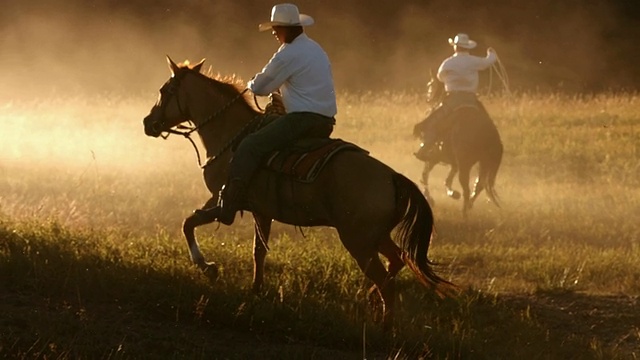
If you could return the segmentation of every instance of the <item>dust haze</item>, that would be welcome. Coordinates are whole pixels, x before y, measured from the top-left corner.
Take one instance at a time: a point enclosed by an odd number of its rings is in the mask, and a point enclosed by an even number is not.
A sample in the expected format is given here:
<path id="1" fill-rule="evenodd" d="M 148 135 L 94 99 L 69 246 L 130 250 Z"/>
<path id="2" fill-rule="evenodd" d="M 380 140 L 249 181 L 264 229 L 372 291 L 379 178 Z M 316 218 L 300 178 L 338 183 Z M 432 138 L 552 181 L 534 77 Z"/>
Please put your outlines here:
<path id="1" fill-rule="evenodd" d="M 272 3 L 243 1 L 139 1 L 123 2 L 100 0 L 88 2 L 69 0 L 65 1 L 8 2 L 0 16 L 0 62 L 5 70 L 0 85 L 0 117 L 6 126 L 0 136 L 4 159 L 26 159 L 32 156 L 47 159 L 95 157 L 98 149 L 115 161 L 131 161 L 127 154 L 142 152 L 131 147 L 142 138 L 141 121 L 157 97 L 157 91 L 169 75 L 164 56 L 169 55 L 176 61 L 205 59 L 208 71 L 250 79 L 268 60 L 279 45 L 270 34 L 257 32 L 257 24 L 268 20 Z M 559 5 L 552 1 L 534 4 L 511 3 L 474 5 L 440 0 L 436 1 L 404 1 L 371 3 L 363 1 L 297 1 L 300 11 L 314 17 L 316 22 L 306 32 L 324 47 L 331 59 L 338 93 L 371 91 L 424 92 L 430 71 L 452 52 L 446 40 L 459 32 L 466 32 L 479 43 L 476 54 L 483 55 L 488 46 L 495 47 L 510 77 L 512 90 L 589 91 L 627 86 L 637 74 L 627 69 L 618 56 L 624 41 L 615 39 L 616 34 L 633 34 L 635 27 L 623 27 L 634 22 L 621 16 L 621 8 L 604 1 L 584 7 L 577 3 Z M 418 114 L 426 109 L 408 109 Z M 349 104 L 339 104 L 339 118 L 341 109 Z"/>
<path id="2" fill-rule="evenodd" d="M 361 91 L 388 89 L 423 90 L 430 69 L 434 69 L 452 52 L 446 40 L 459 32 L 466 32 L 479 43 L 477 54 L 482 55 L 489 45 L 495 48 L 508 71 L 514 88 L 522 89 L 559 87 L 574 90 L 590 90 L 604 87 L 625 86 L 634 73 L 626 69 L 619 54 L 628 42 L 616 35 L 634 35 L 633 19 L 622 18 L 621 9 L 610 2 L 596 2 L 583 7 L 577 2 L 560 5 L 554 2 L 531 4 L 518 2 L 479 6 L 443 1 L 420 2 L 416 1 L 383 2 L 375 5 L 362 1 L 343 2 L 333 1 L 321 2 L 299 1 L 301 11 L 314 17 L 317 23 L 307 29 L 308 34 L 323 46 L 331 58 L 338 90 Z M 268 20 L 271 3 L 242 1 L 186 1 L 179 4 L 167 1 L 134 1 L 123 4 L 107 0 L 87 2 L 70 0 L 46 2 L 31 1 L 10 3 L 1 17 L 0 60 L 6 70 L 0 88 L 2 98 L 38 95 L 65 95 L 69 93 L 108 91 L 131 94 L 154 92 L 166 77 L 165 53 L 177 61 L 206 59 L 214 72 L 237 75 L 247 79 L 260 70 L 278 46 L 270 34 L 257 32 L 257 23 Z"/>

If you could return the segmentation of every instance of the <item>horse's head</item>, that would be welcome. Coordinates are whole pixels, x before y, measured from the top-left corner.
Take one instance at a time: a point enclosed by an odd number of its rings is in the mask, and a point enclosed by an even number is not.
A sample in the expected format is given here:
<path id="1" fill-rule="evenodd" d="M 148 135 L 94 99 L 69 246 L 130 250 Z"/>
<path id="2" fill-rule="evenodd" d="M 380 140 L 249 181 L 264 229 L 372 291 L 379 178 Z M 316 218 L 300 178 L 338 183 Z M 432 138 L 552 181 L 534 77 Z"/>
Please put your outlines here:
<path id="1" fill-rule="evenodd" d="M 159 97 L 156 103 L 151 109 L 149 114 L 144 118 L 143 122 L 145 134 L 149 136 L 156 137 L 185 121 L 189 120 L 189 113 L 186 107 L 186 100 L 185 91 L 182 85 L 182 81 L 187 74 L 191 72 L 199 73 L 204 61 L 204 59 L 194 66 L 182 65 L 178 65 L 167 56 L 167 60 L 171 73 L 171 78 L 159 89 Z"/>

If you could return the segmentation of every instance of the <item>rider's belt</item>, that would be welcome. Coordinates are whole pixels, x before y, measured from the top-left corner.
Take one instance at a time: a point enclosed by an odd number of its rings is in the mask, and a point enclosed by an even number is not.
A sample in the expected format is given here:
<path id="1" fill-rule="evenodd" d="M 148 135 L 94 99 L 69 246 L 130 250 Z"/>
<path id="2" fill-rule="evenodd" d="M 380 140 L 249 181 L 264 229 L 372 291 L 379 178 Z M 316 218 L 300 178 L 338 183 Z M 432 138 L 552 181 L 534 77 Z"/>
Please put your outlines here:
<path id="1" fill-rule="evenodd" d="M 330 117 L 317 113 L 313 112 L 309 112 L 305 111 L 306 112 L 295 112 L 297 113 L 306 114 L 310 114 L 319 117 L 323 118 L 332 122 L 333 126 L 334 125 L 336 124 L 336 120 L 335 117 Z"/>

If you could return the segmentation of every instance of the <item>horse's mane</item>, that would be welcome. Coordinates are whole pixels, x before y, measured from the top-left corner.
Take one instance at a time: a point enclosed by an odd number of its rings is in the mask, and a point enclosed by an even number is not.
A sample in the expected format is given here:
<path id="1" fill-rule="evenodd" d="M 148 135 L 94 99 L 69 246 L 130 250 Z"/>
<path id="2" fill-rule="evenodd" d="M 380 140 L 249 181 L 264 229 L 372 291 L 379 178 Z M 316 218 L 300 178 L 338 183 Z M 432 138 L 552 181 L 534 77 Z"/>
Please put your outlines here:
<path id="1" fill-rule="evenodd" d="M 219 73 L 214 73 L 211 66 L 206 70 L 199 72 L 194 69 L 195 65 L 191 65 L 189 61 L 185 60 L 184 62 L 178 64 L 178 68 L 192 70 L 192 71 L 208 81 L 221 91 L 223 94 L 233 98 L 241 94 L 245 87 L 245 82 L 235 74 L 229 75 L 222 75 Z M 251 99 L 249 98 L 247 93 L 244 93 L 243 98 L 247 104 L 249 106 L 253 108 Z"/>

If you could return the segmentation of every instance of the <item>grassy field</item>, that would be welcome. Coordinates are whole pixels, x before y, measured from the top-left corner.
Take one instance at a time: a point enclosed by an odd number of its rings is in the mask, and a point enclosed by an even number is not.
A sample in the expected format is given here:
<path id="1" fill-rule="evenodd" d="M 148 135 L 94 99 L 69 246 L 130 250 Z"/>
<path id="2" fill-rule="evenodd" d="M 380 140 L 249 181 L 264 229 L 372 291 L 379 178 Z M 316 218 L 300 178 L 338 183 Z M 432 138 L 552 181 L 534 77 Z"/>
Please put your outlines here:
<path id="1" fill-rule="evenodd" d="M 114 97 L 34 99 L 30 102 L 0 104 L 0 312 L 0 355 L 10 359 L 126 359 L 130 358 L 223 359 L 590 359 L 636 359 L 640 351 L 640 96 L 617 94 L 582 97 L 525 94 L 483 99 L 502 135 L 506 151 L 496 184 L 503 208 L 479 200 L 466 222 L 462 220 L 460 203 L 446 197 L 443 183 L 447 168 L 436 167 L 431 179 L 437 233 L 432 242 L 430 257 L 442 265 L 437 270 L 464 290 L 457 298 L 441 300 L 422 287 L 408 270 L 400 272 L 397 328 L 390 335 L 382 332 L 365 293 L 369 285 L 330 228 L 299 229 L 275 223 L 267 262 L 266 291 L 259 296 L 251 295 L 253 225 L 249 215 L 230 228 L 210 224 L 197 230 L 204 254 L 222 266 L 221 277 L 212 280 L 192 266 L 180 231 L 182 219 L 208 199 L 190 143 L 176 136 L 164 141 L 145 137 L 141 122 L 155 99 L 153 94 L 147 99 Z M 341 94 L 335 136 L 356 143 L 419 184 L 422 164 L 412 156 L 419 142 L 410 135 L 413 127 L 424 115 L 426 107 L 421 95 L 404 93 Z"/>

